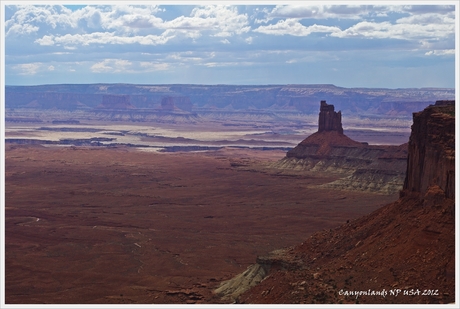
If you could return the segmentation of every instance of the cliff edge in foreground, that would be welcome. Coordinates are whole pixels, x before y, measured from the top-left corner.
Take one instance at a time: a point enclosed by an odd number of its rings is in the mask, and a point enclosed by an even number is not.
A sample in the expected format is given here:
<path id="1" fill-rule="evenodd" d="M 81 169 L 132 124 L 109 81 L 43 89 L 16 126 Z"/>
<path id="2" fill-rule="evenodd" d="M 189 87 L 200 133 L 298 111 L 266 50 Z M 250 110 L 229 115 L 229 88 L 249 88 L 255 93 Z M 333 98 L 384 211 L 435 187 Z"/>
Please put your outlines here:
<path id="1" fill-rule="evenodd" d="M 455 155 L 454 131 L 455 105 L 451 104 L 431 105 L 420 113 L 415 113 L 410 142 L 407 172 L 404 189 L 397 201 L 381 208 L 368 215 L 334 229 L 317 232 L 300 245 L 272 252 L 266 256 L 259 256 L 256 261 L 245 273 L 223 283 L 215 292 L 228 301 L 243 303 L 272 303 L 285 304 L 306 303 L 310 304 L 321 303 L 430 304 L 455 302 L 455 195 L 453 181 L 455 173 L 454 159 Z M 246 291 L 241 287 L 246 284 Z"/>
<path id="2" fill-rule="evenodd" d="M 409 142 L 409 155 L 404 190 L 419 192 L 423 194 L 433 185 L 439 186 L 444 191 L 447 198 L 454 199 L 455 189 L 455 101 L 437 101 L 435 105 L 431 106 L 423 111 L 418 113 L 414 113 L 413 118 L 412 132 Z"/>

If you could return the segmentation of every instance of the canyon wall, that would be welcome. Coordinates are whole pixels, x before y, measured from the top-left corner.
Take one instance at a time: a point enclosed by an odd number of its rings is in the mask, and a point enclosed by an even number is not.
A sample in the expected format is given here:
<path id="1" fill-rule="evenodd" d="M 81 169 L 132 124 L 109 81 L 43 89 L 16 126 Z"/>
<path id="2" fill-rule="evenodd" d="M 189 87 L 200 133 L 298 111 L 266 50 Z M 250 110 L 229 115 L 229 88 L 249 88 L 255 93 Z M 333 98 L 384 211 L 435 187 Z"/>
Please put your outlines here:
<path id="1" fill-rule="evenodd" d="M 454 199 L 455 191 L 455 101 L 439 101 L 420 112 L 413 114 L 412 132 L 409 142 L 409 156 L 408 156 L 406 177 L 404 185 L 404 189 L 410 191 L 419 193 L 423 196 L 429 188 L 434 185 L 439 187 L 444 191 L 447 198 Z"/>

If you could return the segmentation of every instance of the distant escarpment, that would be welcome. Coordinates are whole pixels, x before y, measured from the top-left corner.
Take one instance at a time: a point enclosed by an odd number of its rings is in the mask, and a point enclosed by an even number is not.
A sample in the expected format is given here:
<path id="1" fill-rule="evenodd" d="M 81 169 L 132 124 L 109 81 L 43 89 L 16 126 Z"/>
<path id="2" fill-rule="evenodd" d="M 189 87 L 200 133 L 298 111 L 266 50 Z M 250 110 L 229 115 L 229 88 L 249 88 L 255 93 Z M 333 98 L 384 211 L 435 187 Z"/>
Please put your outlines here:
<path id="1" fill-rule="evenodd" d="M 341 112 L 334 112 L 334 105 L 329 105 L 325 101 L 321 101 L 318 125 L 318 131 L 308 137 L 287 153 L 285 158 L 274 164 L 276 168 L 291 170 L 313 172 L 322 172 L 338 174 L 342 177 L 338 180 L 322 186 L 324 187 L 348 190 L 354 190 L 375 192 L 387 194 L 395 194 L 401 190 L 404 182 L 407 160 L 407 144 L 396 146 L 380 146 L 357 142 L 344 135 L 341 120 Z"/>
<path id="2" fill-rule="evenodd" d="M 128 95 L 102 95 L 102 103 L 95 107 L 92 111 L 99 120 L 120 121 L 151 121 L 175 123 L 180 122 L 192 122 L 197 120 L 197 114 L 192 112 L 192 104 L 188 97 L 162 97 L 160 108 L 145 108 L 139 109 L 131 103 L 132 96 Z"/>
<path id="3" fill-rule="evenodd" d="M 315 233 L 299 245 L 274 251 L 258 258 L 244 273 L 222 283 L 215 292 L 228 302 L 244 303 L 285 304 L 441 304 L 454 303 L 456 299 L 455 278 L 456 274 L 455 239 L 455 196 L 453 180 L 455 175 L 455 146 L 453 142 L 455 134 L 455 105 L 441 103 L 427 107 L 423 112 L 415 113 L 409 145 L 408 162 L 404 188 L 398 200 L 358 219 L 349 221 L 336 228 Z"/>
<path id="4" fill-rule="evenodd" d="M 58 85 L 14 86 L 5 86 L 5 105 L 7 109 L 29 108 L 34 109 L 45 109 L 82 110 L 93 109 L 100 105 L 102 96 L 107 95 L 130 95 L 130 104 L 139 109 L 149 109 L 158 108 L 165 97 L 173 98 L 176 107 L 188 112 L 188 107 L 181 106 L 180 98 L 189 98 L 191 104 L 196 108 L 201 108 L 209 110 L 221 109 L 228 110 L 248 110 L 297 111 L 309 114 L 315 113 L 317 109 L 317 102 L 324 99 L 336 103 L 336 107 L 349 114 L 370 115 L 374 117 L 410 117 L 413 111 L 422 109 L 436 100 L 442 99 L 447 100 L 455 98 L 455 89 L 437 88 L 399 89 L 365 88 L 345 88 L 326 84 L 304 85 L 192 85 L 188 84 L 176 85 L 99 84 L 62 84 Z"/>

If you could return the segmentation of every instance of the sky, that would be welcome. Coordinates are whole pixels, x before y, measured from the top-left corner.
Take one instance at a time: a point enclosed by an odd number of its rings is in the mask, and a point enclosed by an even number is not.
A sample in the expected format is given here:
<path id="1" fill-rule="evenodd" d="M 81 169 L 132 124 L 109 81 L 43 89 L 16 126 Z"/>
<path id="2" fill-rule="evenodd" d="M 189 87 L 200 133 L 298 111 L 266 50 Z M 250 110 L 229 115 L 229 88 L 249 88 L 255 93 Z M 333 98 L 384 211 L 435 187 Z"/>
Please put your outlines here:
<path id="1" fill-rule="evenodd" d="M 161 5 L 166 2 L 150 2 L 112 1 L 113 5 L 87 1 L 88 5 L 68 5 L 64 2 L 34 2 L 2 1 L 5 85 L 27 85 L 75 83 L 190 84 L 226 84 L 249 85 L 286 84 L 332 84 L 342 87 L 392 88 L 455 87 L 456 34 L 455 1 L 420 2 L 424 5 L 416 5 L 412 2 L 356 2 L 352 5 L 341 5 L 320 1 L 298 2 L 254 2 L 248 5 L 231 1 L 182 2 L 172 5 Z"/>

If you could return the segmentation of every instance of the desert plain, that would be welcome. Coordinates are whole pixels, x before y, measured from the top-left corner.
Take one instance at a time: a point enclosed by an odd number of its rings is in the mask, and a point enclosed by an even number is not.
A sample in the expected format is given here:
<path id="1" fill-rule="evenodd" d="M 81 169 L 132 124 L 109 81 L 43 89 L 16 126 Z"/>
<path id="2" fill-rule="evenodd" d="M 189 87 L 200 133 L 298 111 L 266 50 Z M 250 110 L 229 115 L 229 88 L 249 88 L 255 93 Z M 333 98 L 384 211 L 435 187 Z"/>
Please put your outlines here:
<path id="1" fill-rule="evenodd" d="M 181 133 L 166 133 L 180 126 L 172 124 L 139 125 L 151 134 L 138 134 L 140 130 L 127 130 L 119 123 L 80 124 L 79 128 L 100 127 L 96 130 L 80 129 L 86 136 L 76 136 L 76 130 L 66 128 L 76 126 L 44 124 L 7 124 L 6 137 L 51 140 L 55 138 L 85 138 L 99 136 L 125 138 L 133 134 L 145 148 L 122 145 L 103 146 L 87 146 L 7 143 L 5 151 L 5 176 L 6 304 L 92 304 L 128 303 L 149 304 L 224 303 L 213 291 L 224 281 L 245 270 L 257 257 L 273 250 L 298 244 L 315 232 L 332 228 L 359 217 L 395 200 L 397 196 L 359 192 L 321 189 L 316 186 L 336 180 L 338 175 L 282 171 L 270 165 L 286 156 L 286 147 L 293 147 L 315 129 L 314 116 L 312 122 L 293 131 L 278 129 L 277 133 L 254 130 L 254 125 L 236 126 L 208 123 L 205 129 L 197 124 L 181 125 Z M 349 129 L 350 135 L 377 144 L 387 142 L 393 136 L 394 144 L 404 143 L 411 128 L 402 126 L 392 130 Z M 169 148 L 175 151 L 160 151 L 174 145 L 197 145 L 197 139 L 205 150 L 189 151 L 194 148 Z M 112 133 L 123 130 L 123 136 Z M 155 126 L 157 134 L 150 132 Z M 211 127 L 216 133 L 210 135 Z"/>

